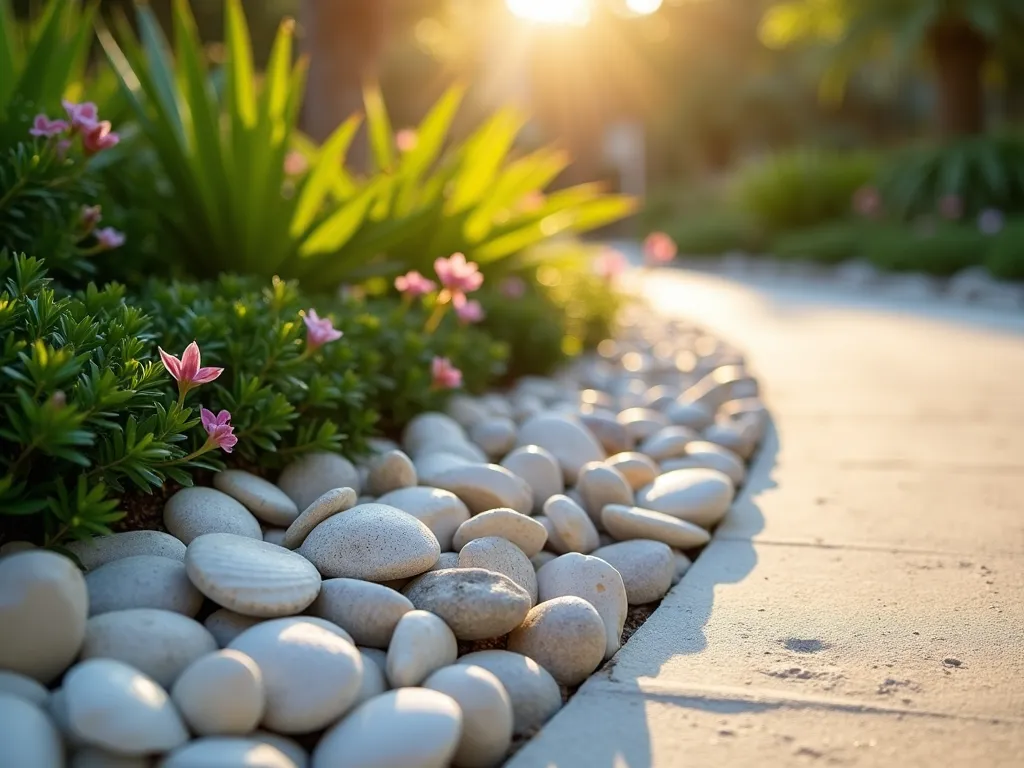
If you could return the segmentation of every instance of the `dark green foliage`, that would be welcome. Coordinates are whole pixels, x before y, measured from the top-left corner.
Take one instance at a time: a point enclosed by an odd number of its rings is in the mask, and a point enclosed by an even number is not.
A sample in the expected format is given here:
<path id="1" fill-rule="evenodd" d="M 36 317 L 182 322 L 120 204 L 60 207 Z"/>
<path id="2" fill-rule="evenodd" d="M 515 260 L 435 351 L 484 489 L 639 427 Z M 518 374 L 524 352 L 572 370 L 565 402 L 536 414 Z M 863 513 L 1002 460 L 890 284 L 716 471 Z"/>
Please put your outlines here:
<path id="1" fill-rule="evenodd" d="M 697 215 L 666 223 L 662 229 L 674 239 L 680 252 L 684 257 L 688 255 L 716 255 L 736 250 L 748 252 L 757 252 L 764 249 L 764 234 L 750 216 L 738 211 L 723 207 Z"/>
<path id="2" fill-rule="evenodd" d="M 1012 212 L 1024 210 L 1024 138 L 1008 136 L 971 138 L 943 146 L 913 149 L 897 155 L 886 165 L 879 181 L 887 214 L 906 219 L 935 212 L 939 201 L 947 195 L 955 195 L 961 199 L 965 216 L 974 216 L 988 207 Z"/>
<path id="3" fill-rule="evenodd" d="M 861 255 L 868 225 L 863 222 L 840 221 L 811 228 L 784 233 L 777 237 L 772 244 L 772 252 L 779 257 L 806 260 L 832 264 L 855 258 Z"/>
<path id="4" fill-rule="evenodd" d="M 1007 280 L 1024 281 L 1024 220 L 1011 220 L 999 234 L 992 239 L 992 244 L 985 262 L 990 273 L 995 277 Z"/>
<path id="5" fill-rule="evenodd" d="M 115 496 L 129 489 L 149 492 L 169 479 L 188 485 L 190 468 L 219 466 L 216 461 L 183 461 L 186 454 L 206 440 L 193 409 L 177 407 L 162 365 L 152 359 L 155 351 L 152 323 L 142 310 L 125 302 L 124 288 L 113 284 L 101 290 L 92 285 L 80 293 L 60 297 L 50 285 L 38 260 L 1 253 L 0 258 L 0 405 L 3 414 L 0 431 L 0 511 L 5 516 L 22 516 L 27 532 L 50 543 L 104 532 L 118 517 Z"/>
<path id="6" fill-rule="evenodd" d="M 844 217 L 850 212 L 854 193 L 861 187 L 872 181 L 878 168 L 878 158 L 869 153 L 844 153 L 813 150 L 799 150 L 777 154 L 741 172 L 737 185 L 738 200 L 741 207 L 770 233 L 811 226 Z"/>
<path id="7" fill-rule="evenodd" d="M 992 243 L 992 238 L 981 233 L 971 225 L 936 225 L 931 221 L 911 227 L 879 227 L 870 231 L 864 241 L 864 255 L 876 266 L 882 269 L 898 271 L 919 271 L 941 276 L 948 276 L 968 267 L 983 263 L 987 252 Z"/>
<path id="8" fill-rule="evenodd" d="M 142 305 L 154 316 L 162 347 L 178 355 L 194 339 L 213 361 L 226 369 L 222 377 L 195 395 L 214 412 L 223 408 L 231 411 L 239 442 L 235 450 L 241 457 L 270 466 L 309 450 L 333 450 L 356 456 L 365 450 L 365 439 L 382 427 L 396 429 L 418 411 L 441 406 L 446 395 L 430 389 L 430 365 L 434 355 L 447 356 L 466 373 L 466 388 L 481 389 L 503 371 L 504 348 L 478 333 L 447 320 L 433 336 L 423 333 L 424 317 L 421 311 L 406 311 L 393 301 L 368 303 L 355 299 L 309 298 L 295 284 L 275 279 L 269 286 L 259 279 L 222 276 L 216 283 L 151 282 L 143 292 Z M 330 316 L 344 337 L 306 355 L 306 332 L 301 313 L 314 308 L 322 318 Z"/>

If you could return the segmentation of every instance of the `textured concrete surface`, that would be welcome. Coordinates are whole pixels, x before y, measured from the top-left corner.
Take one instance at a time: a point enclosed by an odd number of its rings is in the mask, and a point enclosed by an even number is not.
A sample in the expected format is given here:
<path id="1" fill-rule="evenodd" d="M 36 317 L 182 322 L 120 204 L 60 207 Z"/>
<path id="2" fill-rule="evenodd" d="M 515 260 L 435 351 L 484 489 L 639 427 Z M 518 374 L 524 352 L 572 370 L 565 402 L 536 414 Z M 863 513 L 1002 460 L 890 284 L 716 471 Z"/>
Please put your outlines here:
<path id="1" fill-rule="evenodd" d="M 1024 764 L 1024 375 L 1024 314 L 964 307 L 926 299 L 899 299 L 795 280 L 749 281 L 668 269 L 642 282 L 644 293 L 662 312 L 693 318 L 744 350 L 760 380 L 775 422 L 744 490 L 703 556 L 624 649 L 511 761 L 510 766 L 783 766 L 794 765 L 1007 766 Z"/>

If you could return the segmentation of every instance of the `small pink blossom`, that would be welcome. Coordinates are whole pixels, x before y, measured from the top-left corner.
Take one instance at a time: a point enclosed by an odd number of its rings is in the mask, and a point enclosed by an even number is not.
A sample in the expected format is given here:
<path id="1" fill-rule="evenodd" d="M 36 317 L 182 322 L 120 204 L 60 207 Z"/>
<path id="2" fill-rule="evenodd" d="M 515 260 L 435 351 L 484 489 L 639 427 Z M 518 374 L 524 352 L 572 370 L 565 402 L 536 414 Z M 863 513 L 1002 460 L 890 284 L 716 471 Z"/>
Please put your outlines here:
<path id="1" fill-rule="evenodd" d="M 517 276 L 508 276 L 502 280 L 499 286 L 500 293 L 505 297 L 511 299 L 517 299 L 522 297 L 526 291 L 526 284 L 524 280 Z"/>
<path id="2" fill-rule="evenodd" d="M 286 155 L 284 161 L 284 171 L 286 175 L 293 176 L 300 175 L 306 171 L 308 167 L 308 162 L 305 156 L 300 152 L 296 150 L 291 150 Z"/>
<path id="3" fill-rule="evenodd" d="M 398 131 L 395 138 L 397 147 L 400 152 L 407 153 L 415 149 L 418 143 L 418 134 L 416 130 L 407 128 Z"/>
<path id="4" fill-rule="evenodd" d="M 95 238 L 103 250 L 109 250 L 117 248 L 124 244 L 126 240 L 125 234 L 112 227 L 105 227 L 95 231 Z"/>
<path id="5" fill-rule="evenodd" d="M 1004 224 L 1004 216 L 1002 212 L 996 209 L 990 208 L 981 212 L 978 218 L 978 227 L 981 232 L 986 235 L 994 235 L 1002 231 Z"/>
<path id="6" fill-rule="evenodd" d="M 41 137 L 50 137 L 62 134 L 69 128 L 68 124 L 65 120 L 57 119 L 51 120 L 44 114 L 37 114 L 33 121 L 33 127 L 28 131 L 32 136 Z"/>
<path id="7" fill-rule="evenodd" d="M 103 121 L 86 128 L 83 134 L 83 146 L 87 154 L 94 154 L 103 150 L 111 148 L 119 143 L 119 135 L 111 131 L 111 123 L 108 121 Z"/>
<path id="8" fill-rule="evenodd" d="M 432 363 L 431 370 L 433 386 L 437 389 L 454 389 L 460 387 L 462 383 L 462 372 L 453 366 L 448 358 L 438 357 L 434 357 Z"/>
<path id="9" fill-rule="evenodd" d="M 307 347 L 311 352 L 327 343 L 342 338 L 342 332 L 335 329 L 332 322 L 329 318 L 320 318 L 315 310 L 311 308 L 302 316 L 307 329 Z"/>
<path id="10" fill-rule="evenodd" d="M 650 264 L 663 264 L 671 262 L 675 257 L 677 253 L 677 247 L 673 239 L 663 232 L 654 232 L 647 236 L 643 246 L 645 261 Z"/>
<path id="11" fill-rule="evenodd" d="M 625 256 L 619 251 L 609 247 L 605 247 L 594 261 L 594 270 L 597 275 L 607 280 L 613 280 L 622 274 L 628 265 Z"/>
<path id="12" fill-rule="evenodd" d="M 80 213 L 80 221 L 86 232 L 90 232 L 102 219 L 101 205 L 94 205 L 92 206 L 83 206 Z"/>
<path id="13" fill-rule="evenodd" d="M 55 148 L 56 155 L 61 160 L 65 159 L 69 150 L 70 150 L 72 143 L 69 139 L 63 139 L 58 141 Z"/>
<path id="14" fill-rule="evenodd" d="M 455 253 L 448 258 L 439 258 L 435 260 L 434 265 L 435 271 L 443 287 L 454 295 L 473 292 L 481 287 L 484 277 L 475 262 L 468 262 L 462 253 Z"/>
<path id="15" fill-rule="evenodd" d="M 394 283 L 396 289 L 401 293 L 411 298 L 413 298 L 431 293 L 436 289 L 436 284 L 432 281 L 422 275 L 417 271 L 413 270 L 403 275 L 396 277 Z"/>
<path id="16" fill-rule="evenodd" d="M 98 111 L 96 105 L 90 102 L 85 102 L 80 104 L 72 102 L 68 100 L 63 100 L 62 104 L 69 118 L 72 132 L 87 131 L 91 129 L 96 125 L 98 118 Z"/>
<path id="17" fill-rule="evenodd" d="M 216 414 L 205 408 L 201 408 L 201 419 L 202 425 L 208 434 L 207 445 L 212 445 L 220 448 L 226 453 L 231 453 L 233 448 L 239 440 L 233 433 L 234 427 L 230 424 L 231 414 L 225 409 Z"/>
<path id="18" fill-rule="evenodd" d="M 881 212 L 882 202 L 879 190 L 873 186 L 867 185 L 856 190 L 853 196 L 853 207 L 855 212 L 859 215 L 866 218 L 872 218 L 876 216 Z"/>
<path id="19" fill-rule="evenodd" d="M 484 310 L 478 301 L 474 300 L 469 300 L 456 307 L 456 313 L 460 321 L 468 324 L 477 323 L 483 320 L 485 316 Z"/>
<path id="20" fill-rule="evenodd" d="M 939 199 L 938 206 L 938 210 L 943 219 L 952 221 L 960 219 L 963 215 L 964 211 L 964 207 L 962 198 L 955 194 L 948 194 Z"/>
<path id="21" fill-rule="evenodd" d="M 219 377 L 225 369 L 217 367 L 201 367 L 201 356 L 198 344 L 194 341 L 187 346 L 181 359 L 165 352 L 162 348 L 158 347 L 159 354 L 166 370 L 178 383 L 179 394 L 182 398 L 191 388 L 211 382 Z"/>

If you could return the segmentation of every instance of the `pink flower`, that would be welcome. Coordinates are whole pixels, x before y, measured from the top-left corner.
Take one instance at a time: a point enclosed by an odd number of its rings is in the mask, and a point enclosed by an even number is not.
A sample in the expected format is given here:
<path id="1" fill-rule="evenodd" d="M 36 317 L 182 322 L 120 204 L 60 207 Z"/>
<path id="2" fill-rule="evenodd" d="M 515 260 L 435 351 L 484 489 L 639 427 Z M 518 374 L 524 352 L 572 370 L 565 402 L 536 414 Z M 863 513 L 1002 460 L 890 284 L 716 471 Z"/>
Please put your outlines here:
<path id="1" fill-rule="evenodd" d="M 161 347 L 157 347 L 164 367 L 178 383 L 179 394 L 182 398 L 191 388 L 211 382 L 219 377 L 224 369 L 216 367 L 201 367 L 201 360 L 200 349 L 194 340 L 185 350 L 180 360 L 176 357 L 167 353 Z"/>
<path id="2" fill-rule="evenodd" d="M 520 298 L 526 293 L 526 284 L 524 280 L 517 276 L 510 276 L 503 279 L 499 286 L 499 290 L 505 298 L 516 299 Z"/>
<path id="3" fill-rule="evenodd" d="M 93 124 L 86 128 L 83 134 L 83 146 L 87 154 L 94 154 L 100 151 L 111 148 L 119 143 L 119 134 L 111 132 L 111 124 L 108 120 Z"/>
<path id="4" fill-rule="evenodd" d="M 460 321 L 468 324 L 480 322 L 484 319 L 485 315 L 483 308 L 478 301 L 470 300 L 456 306 L 456 313 Z"/>
<path id="5" fill-rule="evenodd" d="M 438 357 L 434 357 L 431 365 L 432 382 L 435 389 L 454 389 L 460 387 L 462 382 L 462 372 L 453 366 L 448 358 Z"/>
<path id="6" fill-rule="evenodd" d="M 881 211 L 882 203 L 881 196 L 877 188 L 869 185 L 862 187 L 855 191 L 853 198 L 853 206 L 854 210 L 858 215 L 869 218 L 877 216 Z"/>
<path id="7" fill-rule="evenodd" d="M 213 445 L 220 448 L 226 453 L 231 453 L 233 448 L 239 440 L 233 433 L 233 426 L 229 423 L 232 415 L 225 409 L 216 414 L 205 408 L 201 408 L 201 419 L 202 425 L 208 434 L 207 445 Z"/>
<path id="8" fill-rule="evenodd" d="M 415 129 L 406 128 L 398 131 L 396 135 L 396 145 L 400 152 L 407 153 L 415 149 L 418 143 L 418 135 Z"/>
<path id="9" fill-rule="evenodd" d="M 65 159 L 72 143 L 69 139 L 64 139 L 57 142 L 55 149 L 57 157 L 61 160 Z"/>
<path id="10" fill-rule="evenodd" d="M 59 119 L 51 120 L 44 114 L 39 114 L 34 117 L 33 126 L 29 131 L 32 136 L 41 137 L 52 137 L 64 133 L 69 127 L 67 122 Z"/>
<path id="11" fill-rule="evenodd" d="M 627 261 L 623 254 L 617 250 L 609 247 L 604 247 L 594 263 L 594 270 L 597 275 L 607 280 L 613 280 L 623 273 L 627 266 Z"/>
<path id="12" fill-rule="evenodd" d="M 426 278 L 417 271 L 413 270 L 403 275 L 396 277 L 394 283 L 396 289 L 401 293 L 411 298 L 413 298 L 431 293 L 435 290 L 436 284 L 432 281 Z"/>
<path id="13" fill-rule="evenodd" d="M 125 234 L 112 227 L 106 227 L 96 231 L 95 236 L 102 250 L 108 250 L 120 247 L 126 240 Z"/>
<path id="14" fill-rule="evenodd" d="M 963 216 L 964 208 L 962 198 L 955 194 L 948 194 L 939 199 L 938 206 L 938 210 L 943 219 L 950 220 L 958 220 Z"/>
<path id="15" fill-rule="evenodd" d="M 1004 223 L 1004 217 L 1001 211 L 991 208 L 981 212 L 978 218 L 978 227 L 981 232 L 986 235 L 993 235 L 997 234 L 1003 229 Z"/>
<path id="16" fill-rule="evenodd" d="M 343 334 L 334 328 L 332 321 L 328 318 L 320 318 L 312 307 L 303 317 L 304 322 L 307 328 L 307 348 L 312 351 L 329 342 L 341 338 Z"/>
<path id="17" fill-rule="evenodd" d="M 80 221 L 86 232 L 90 232 L 101 220 L 102 216 L 100 204 L 92 206 L 83 206 L 80 213 Z"/>
<path id="18" fill-rule="evenodd" d="M 473 262 L 468 262 L 462 253 L 455 253 L 447 259 L 439 258 L 435 260 L 434 267 L 442 286 L 454 296 L 459 294 L 473 292 L 481 287 L 484 277 L 479 271 L 478 265 Z"/>
<path id="19" fill-rule="evenodd" d="M 662 232 L 654 232 L 647 236 L 643 245 L 645 261 L 651 264 L 664 264 L 672 261 L 675 257 L 677 253 L 677 248 L 675 242 L 666 234 Z"/>
<path id="20" fill-rule="evenodd" d="M 290 176 L 296 176 L 305 172 L 308 167 L 308 162 L 305 156 L 300 152 L 296 150 L 291 150 L 286 155 L 284 161 L 284 172 Z"/>
<path id="21" fill-rule="evenodd" d="M 88 130 L 96 125 L 98 117 L 98 111 L 96 105 L 90 102 L 86 102 L 79 104 L 66 100 L 61 100 L 71 124 L 72 133 L 84 130 Z"/>

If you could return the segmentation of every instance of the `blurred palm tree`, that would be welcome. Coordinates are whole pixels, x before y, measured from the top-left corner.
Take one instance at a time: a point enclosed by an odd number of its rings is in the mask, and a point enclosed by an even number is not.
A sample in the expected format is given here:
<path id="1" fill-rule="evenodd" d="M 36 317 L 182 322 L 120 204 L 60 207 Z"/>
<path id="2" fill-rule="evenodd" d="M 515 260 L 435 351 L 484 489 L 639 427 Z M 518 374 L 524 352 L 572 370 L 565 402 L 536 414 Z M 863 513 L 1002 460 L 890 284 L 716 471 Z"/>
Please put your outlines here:
<path id="1" fill-rule="evenodd" d="M 787 0 L 770 8 L 764 16 L 761 27 L 762 39 L 770 46 L 784 46 L 802 39 L 818 39 L 831 43 L 831 66 L 823 84 L 826 90 L 835 91 L 854 67 L 874 55 L 887 52 L 902 63 L 922 52 L 927 53 L 934 69 L 938 98 L 937 124 L 944 136 L 977 135 L 985 130 L 984 68 L 991 61 L 1005 61 L 1021 54 L 1024 44 L 1024 0 Z"/>

